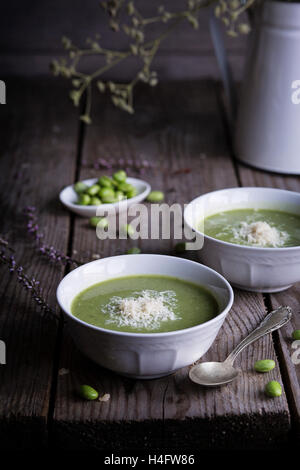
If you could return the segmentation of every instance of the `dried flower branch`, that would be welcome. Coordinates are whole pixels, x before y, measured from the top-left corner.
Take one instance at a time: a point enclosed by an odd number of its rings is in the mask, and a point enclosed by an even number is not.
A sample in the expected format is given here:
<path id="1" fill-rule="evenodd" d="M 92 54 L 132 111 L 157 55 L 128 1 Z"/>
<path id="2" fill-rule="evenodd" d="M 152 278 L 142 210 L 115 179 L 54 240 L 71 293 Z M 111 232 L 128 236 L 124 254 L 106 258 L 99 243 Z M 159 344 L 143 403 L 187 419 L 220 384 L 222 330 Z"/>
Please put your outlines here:
<path id="1" fill-rule="evenodd" d="M 227 34 L 235 38 L 239 34 L 248 34 L 250 31 L 250 27 L 248 23 L 238 22 L 238 20 L 242 14 L 244 12 L 254 4 L 256 0 L 232 0 L 228 1 L 224 0 L 218 0 L 218 4 L 215 8 L 215 13 L 216 17 L 221 19 L 225 26 L 227 30 Z"/>
<path id="2" fill-rule="evenodd" d="M 57 320 L 59 319 L 56 314 L 54 309 L 50 307 L 43 297 L 42 291 L 39 285 L 40 283 L 33 277 L 28 276 L 25 271 L 23 267 L 17 264 L 15 258 L 14 254 L 14 250 L 9 246 L 9 242 L 1 237 L 0 239 L 0 262 L 8 266 L 10 273 L 16 273 L 18 281 L 26 290 L 30 292 L 32 298 L 37 304 L 39 306 L 43 313 Z"/>
<path id="3" fill-rule="evenodd" d="M 187 0 L 186 6 L 182 11 L 176 12 L 167 11 L 164 5 L 158 6 L 157 15 L 150 17 L 143 16 L 133 0 L 107 0 L 100 3 L 109 16 L 109 25 L 114 32 L 122 32 L 127 38 L 129 47 L 124 51 L 120 51 L 108 49 L 102 46 L 99 35 L 86 40 L 87 48 L 79 48 L 70 39 L 65 37 L 61 40 L 68 55 L 68 59 L 52 60 L 51 68 L 54 75 L 70 79 L 73 87 L 69 94 L 74 105 L 78 107 L 83 97 L 86 96 L 85 109 L 80 119 L 87 124 L 91 123 L 92 83 L 96 82 L 97 89 L 102 93 L 108 92 L 114 105 L 119 108 L 131 114 L 134 112 L 133 103 L 133 90 L 138 82 L 144 82 L 154 87 L 158 82 L 157 74 L 152 68 L 152 63 L 162 42 L 184 21 L 188 21 L 195 30 L 199 28 L 198 16 L 200 9 L 216 2 L 215 14 L 222 19 L 230 35 L 234 36 L 240 33 L 247 33 L 249 29 L 248 24 L 238 24 L 238 17 L 256 0 Z M 105 81 L 101 76 L 130 57 L 135 57 L 141 65 L 135 77 L 128 83 L 118 83 L 109 80 Z M 88 74 L 81 71 L 79 67 L 82 57 L 95 55 L 103 59 L 102 65 L 92 73 Z M 164 28 L 163 32 L 154 39 L 147 41 L 148 27 L 156 23 L 161 24 Z"/>
<path id="4" fill-rule="evenodd" d="M 27 228 L 28 232 L 33 238 L 36 244 L 38 251 L 49 258 L 51 261 L 59 263 L 65 266 L 67 265 L 76 267 L 83 263 L 81 263 L 75 260 L 58 250 L 54 247 L 50 245 L 45 244 L 43 241 L 44 234 L 40 230 L 36 214 L 36 208 L 32 206 L 27 206 L 24 210 L 24 212 L 27 217 Z"/>

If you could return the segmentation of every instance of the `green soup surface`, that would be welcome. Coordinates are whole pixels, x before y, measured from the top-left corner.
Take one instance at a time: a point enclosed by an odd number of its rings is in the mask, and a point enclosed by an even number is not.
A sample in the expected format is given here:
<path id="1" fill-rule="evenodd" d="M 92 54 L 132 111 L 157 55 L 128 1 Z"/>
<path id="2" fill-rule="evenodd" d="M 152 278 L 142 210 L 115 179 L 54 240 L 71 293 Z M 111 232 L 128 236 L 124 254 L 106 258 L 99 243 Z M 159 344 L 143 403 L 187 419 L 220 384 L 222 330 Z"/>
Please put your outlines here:
<path id="1" fill-rule="evenodd" d="M 96 284 L 79 293 L 72 302 L 71 311 L 74 316 L 90 324 L 107 329 L 127 332 L 150 333 L 168 332 L 192 327 L 212 319 L 220 312 L 217 300 L 205 287 L 173 277 L 156 275 L 140 275 L 117 278 Z M 137 304 L 141 310 L 136 311 Z"/>
<path id="2" fill-rule="evenodd" d="M 236 244 L 252 246 L 279 247 L 291 247 L 300 245 L 300 216 L 290 213 L 276 210 L 258 209 L 240 209 L 238 210 L 226 211 L 209 216 L 204 219 L 204 233 L 213 238 Z M 276 229 L 274 241 L 270 242 L 261 243 L 258 238 L 256 241 L 251 235 L 251 227 L 259 222 L 263 222 L 268 224 L 272 229 Z"/>

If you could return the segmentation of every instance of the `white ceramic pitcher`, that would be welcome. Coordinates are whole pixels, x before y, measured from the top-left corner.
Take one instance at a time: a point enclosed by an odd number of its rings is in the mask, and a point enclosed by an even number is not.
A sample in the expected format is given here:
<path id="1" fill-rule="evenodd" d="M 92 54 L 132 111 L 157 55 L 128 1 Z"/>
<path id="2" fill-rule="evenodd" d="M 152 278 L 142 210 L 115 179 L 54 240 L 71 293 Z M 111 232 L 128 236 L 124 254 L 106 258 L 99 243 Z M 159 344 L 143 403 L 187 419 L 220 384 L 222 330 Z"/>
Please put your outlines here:
<path id="1" fill-rule="evenodd" d="M 265 1 L 257 12 L 254 29 L 251 35 L 249 52 L 241 94 L 235 137 L 235 145 L 237 157 L 241 161 L 258 168 L 281 173 L 300 174 L 300 102 L 300 92 L 299 88 L 300 82 L 300 3 L 291 3 L 272 1 Z"/>

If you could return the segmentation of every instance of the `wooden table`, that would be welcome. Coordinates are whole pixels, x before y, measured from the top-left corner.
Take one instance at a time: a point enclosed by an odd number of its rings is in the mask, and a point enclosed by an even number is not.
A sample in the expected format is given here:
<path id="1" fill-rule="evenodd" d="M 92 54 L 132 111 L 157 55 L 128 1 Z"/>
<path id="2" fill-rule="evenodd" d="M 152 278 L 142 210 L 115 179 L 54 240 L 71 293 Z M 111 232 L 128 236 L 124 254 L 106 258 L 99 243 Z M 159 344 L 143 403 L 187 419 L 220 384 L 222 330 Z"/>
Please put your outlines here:
<path id="1" fill-rule="evenodd" d="M 95 449 L 107 452 L 132 452 L 137 449 L 195 453 L 201 449 L 230 448 L 283 448 L 299 438 L 300 397 L 299 392 L 300 368 L 292 363 L 291 332 L 300 326 L 299 310 L 300 286 L 295 286 L 284 292 L 272 295 L 253 294 L 236 290 L 234 306 L 214 344 L 204 359 L 223 360 L 236 344 L 257 325 L 268 311 L 281 304 L 289 304 L 294 310 L 294 320 L 278 333 L 261 339 L 242 353 L 238 361 L 244 371 L 235 382 L 221 389 L 203 389 L 188 381 L 188 367 L 162 379 L 146 381 L 125 379 L 95 365 L 80 354 L 70 339 L 62 321 L 58 323 L 40 313 L 39 309 L 5 266 L 1 266 L 1 292 L 0 339 L 6 342 L 8 364 L 0 366 L 0 448 L 37 449 L 43 446 L 71 449 Z M 1 108 L 1 210 L 3 221 L 1 232 L 15 250 L 17 261 L 23 265 L 28 273 L 38 278 L 49 303 L 56 309 L 55 290 L 67 268 L 52 263 L 37 250 L 27 231 L 23 208 L 28 205 L 36 206 L 45 242 L 83 262 L 124 252 L 136 243 L 130 240 L 99 241 L 85 219 L 73 216 L 59 204 L 58 195 L 61 188 L 77 180 L 98 175 L 102 171 L 93 167 L 99 158 L 107 158 L 117 168 L 121 158 L 130 166 L 130 161 L 148 160 L 156 165 L 143 175 L 155 189 L 162 189 L 166 194 L 168 203 L 186 203 L 198 195 L 216 189 L 237 186 L 268 186 L 300 191 L 300 181 L 298 177 L 276 175 L 247 168 L 235 162 L 219 85 L 211 81 L 191 82 L 174 82 L 161 85 L 155 90 L 142 86 L 136 100 L 136 115 L 130 116 L 116 109 L 102 97 L 94 97 L 93 126 L 86 127 L 78 122 L 76 111 L 68 101 L 66 85 L 58 80 L 23 80 L 7 79 L 7 105 Z M 84 402 L 73 393 L 77 383 L 87 383 L 112 397 L 108 402 Z M 174 240 L 138 242 L 144 252 L 173 254 Z M 253 361 L 266 357 L 276 359 L 277 367 L 267 376 L 253 372 Z M 280 398 L 270 399 L 263 394 L 264 383 L 272 378 L 284 384 L 284 392 Z M 131 176 L 138 176 L 139 172 L 131 167 Z"/>

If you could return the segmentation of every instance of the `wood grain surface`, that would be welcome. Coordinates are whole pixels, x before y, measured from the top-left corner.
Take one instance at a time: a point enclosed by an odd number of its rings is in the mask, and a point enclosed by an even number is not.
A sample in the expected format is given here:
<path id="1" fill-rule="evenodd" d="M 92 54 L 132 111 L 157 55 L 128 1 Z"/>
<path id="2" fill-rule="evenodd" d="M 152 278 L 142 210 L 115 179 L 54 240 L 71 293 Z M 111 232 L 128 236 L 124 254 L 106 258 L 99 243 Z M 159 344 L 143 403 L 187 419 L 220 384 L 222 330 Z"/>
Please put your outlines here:
<path id="1" fill-rule="evenodd" d="M 287 393 L 289 397 L 291 405 L 291 414 L 293 427 L 297 435 L 297 439 L 300 439 L 300 372 L 299 363 L 293 362 L 293 358 L 297 360 L 300 355 L 296 353 L 300 346 L 293 342 L 292 337 L 292 332 L 296 329 L 300 329 L 300 286 L 298 284 L 283 292 L 267 296 L 268 302 L 271 308 L 275 308 L 281 305 L 290 305 L 294 313 L 291 322 L 275 334 L 278 354 L 282 357 L 282 372 L 285 378 L 287 386 Z M 239 172 L 243 186 L 259 186 L 270 187 L 299 192 L 299 177 L 290 175 L 285 176 L 273 173 L 269 173 L 253 169 L 239 164 Z"/>
<path id="2" fill-rule="evenodd" d="M 2 265 L 0 286 L 1 292 L 0 338 L 7 343 L 7 365 L 0 365 L 0 448 L 36 449 L 43 446 L 73 450 L 86 449 L 119 452 L 136 449 L 183 450 L 233 448 L 283 448 L 291 438 L 296 440 L 299 415 L 299 372 L 291 360 L 292 346 L 290 338 L 292 329 L 299 326 L 299 314 L 280 334 L 263 338 L 242 352 L 235 364 L 243 370 L 235 382 L 221 389 L 206 390 L 189 382 L 187 367 L 163 379 L 144 381 L 126 379 L 101 368 L 90 362 L 77 350 L 64 326 L 42 317 L 30 297 Z M 178 202 L 183 205 L 199 194 L 216 189 L 235 186 L 239 184 L 286 187 L 299 192 L 299 178 L 265 174 L 242 166 L 233 161 L 230 143 L 222 117 L 217 85 L 212 81 L 167 83 L 154 90 L 140 88 L 135 115 L 129 116 L 122 113 L 105 100 L 94 100 L 94 124 L 89 127 L 79 126 L 76 113 L 68 102 L 66 88 L 51 80 L 28 81 L 12 80 L 9 84 L 12 105 L 1 108 L 2 155 L 0 162 L 2 224 L 1 237 L 8 237 L 16 251 L 16 257 L 29 272 L 40 280 L 49 303 L 55 307 L 55 288 L 65 272 L 64 267 L 51 264 L 36 251 L 26 229 L 23 206 L 36 205 L 40 214 L 39 223 L 46 242 L 84 262 L 100 257 L 123 253 L 131 246 L 139 245 L 143 252 L 174 254 L 174 240 L 131 240 L 99 241 L 85 219 L 71 215 L 59 205 L 57 195 L 63 186 L 82 178 L 99 175 L 102 171 L 94 167 L 100 157 L 108 159 L 114 168 L 125 167 L 131 175 L 145 178 L 154 188 L 164 190 L 167 203 Z M 299 285 L 283 293 L 269 296 L 236 291 L 234 305 L 213 346 L 204 359 L 223 360 L 236 344 L 259 324 L 267 311 L 282 303 L 288 303 L 298 315 Z M 108 402 L 83 402 L 75 393 L 79 383 L 86 383 L 111 396 Z M 267 377 L 253 372 L 254 361 L 266 357 L 276 359 L 277 366 Z M 278 400 L 268 399 L 263 392 L 265 382 L 273 378 L 283 384 L 284 393 Z M 146 160 L 151 163 L 150 168 L 138 171 L 135 164 Z M 195 259 L 195 253 L 189 253 L 188 258 Z"/>
<path id="3" fill-rule="evenodd" d="M 65 88 L 53 87 L 53 81 L 45 81 L 41 84 L 37 81 L 8 81 L 10 105 L 1 107 L 1 155 L 0 168 L 1 190 L 1 236 L 10 241 L 11 245 L 16 251 L 16 261 L 23 266 L 28 274 L 39 279 L 45 296 L 56 311 L 55 290 L 64 270 L 50 263 L 37 254 L 26 228 L 26 221 L 23 211 L 27 205 L 36 206 L 40 213 L 40 221 L 47 243 L 54 245 L 63 252 L 67 252 L 70 224 L 70 217 L 61 207 L 57 200 L 57 192 L 75 176 L 77 121 L 67 120 L 72 108 L 63 96 L 66 92 Z M 1 292 L 0 337 L 6 343 L 7 357 L 7 364 L 0 367 L 0 436 L 1 447 L 36 448 L 45 443 L 47 436 L 47 418 L 49 407 L 57 334 L 57 326 L 55 321 L 43 317 L 32 301 L 30 295 L 16 282 L 16 274 L 9 274 L 7 267 L 1 266 L 0 288 Z"/>
<path id="4" fill-rule="evenodd" d="M 289 410 L 285 395 L 276 401 L 267 399 L 263 392 L 266 377 L 253 372 L 254 361 L 265 357 L 277 359 L 271 335 L 262 339 L 242 353 L 239 363 L 243 371 L 238 381 L 222 389 L 208 390 L 196 386 L 188 380 L 188 367 L 166 378 L 143 382 L 122 378 L 96 367 L 83 359 L 65 333 L 60 367 L 70 369 L 70 375 L 59 377 L 53 425 L 53 433 L 56 445 L 72 449 L 76 446 L 101 450 L 136 449 L 143 445 L 150 449 L 156 448 L 158 444 L 165 449 L 188 448 L 213 448 L 267 446 L 286 440 L 290 425 Z M 91 168 L 97 157 L 108 157 L 115 168 L 120 157 L 126 161 L 141 161 L 144 157 L 157 164 L 155 168 L 147 170 L 147 179 L 154 189 L 162 189 L 166 194 L 168 203 L 179 202 L 184 204 L 199 194 L 216 189 L 238 185 L 232 160 L 226 146 L 226 139 L 219 114 L 215 85 L 207 81 L 200 84 L 187 83 L 188 95 L 180 91 L 175 84 L 170 83 L 163 86 L 153 95 L 142 97 L 142 102 L 135 117 L 121 115 L 108 105 L 96 108 L 95 126 L 87 129 L 82 158 L 85 167 L 80 170 L 80 178 L 95 176 L 100 172 Z M 235 304 L 214 345 L 206 356 L 208 360 L 223 360 L 236 344 L 258 325 L 266 313 L 262 295 L 236 292 Z M 107 243 L 97 240 L 94 229 L 88 229 L 86 220 L 77 219 L 74 225 L 73 254 L 83 253 L 90 258 L 94 255 L 106 256 L 125 252 L 133 242 L 124 240 Z M 77 380 L 87 382 L 112 396 L 108 403 L 82 403 L 73 395 Z M 173 254 L 174 241 L 165 240 L 155 241 L 143 240 L 138 242 L 144 252 Z M 282 381 L 279 366 L 267 377 Z M 181 169 L 192 170 L 186 173 L 177 173 Z"/>

